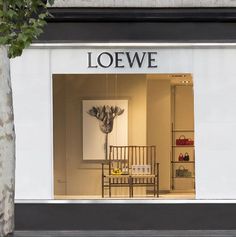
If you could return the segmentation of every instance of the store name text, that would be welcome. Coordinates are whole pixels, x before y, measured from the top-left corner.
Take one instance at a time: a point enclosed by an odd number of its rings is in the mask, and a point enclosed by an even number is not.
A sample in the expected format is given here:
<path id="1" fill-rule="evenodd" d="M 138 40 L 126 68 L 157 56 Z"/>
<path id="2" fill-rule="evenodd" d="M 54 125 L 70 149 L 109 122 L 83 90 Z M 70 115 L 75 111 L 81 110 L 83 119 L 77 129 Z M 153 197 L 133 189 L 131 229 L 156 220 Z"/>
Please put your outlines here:
<path id="1" fill-rule="evenodd" d="M 88 68 L 111 68 L 109 67 L 118 68 L 131 68 L 135 67 L 142 68 L 146 67 L 147 68 L 156 68 L 158 67 L 157 62 L 157 52 L 122 52 L 118 51 L 120 52 L 102 52 L 98 54 L 96 54 L 92 52 L 88 52 Z"/>

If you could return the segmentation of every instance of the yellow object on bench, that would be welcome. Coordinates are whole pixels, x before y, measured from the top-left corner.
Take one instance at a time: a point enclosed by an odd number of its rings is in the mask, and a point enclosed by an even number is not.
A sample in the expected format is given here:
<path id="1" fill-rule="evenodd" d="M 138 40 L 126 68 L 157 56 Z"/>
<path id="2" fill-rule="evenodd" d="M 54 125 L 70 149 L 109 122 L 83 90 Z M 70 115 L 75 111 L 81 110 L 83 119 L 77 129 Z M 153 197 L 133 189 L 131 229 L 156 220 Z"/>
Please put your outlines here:
<path id="1" fill-rule="evenodd" d="M 124 172 L 120 171 L 122 170 L 118 168 L 119 169 L 113 169 L 111 173 L 114 175 L 120 175 Z"/>

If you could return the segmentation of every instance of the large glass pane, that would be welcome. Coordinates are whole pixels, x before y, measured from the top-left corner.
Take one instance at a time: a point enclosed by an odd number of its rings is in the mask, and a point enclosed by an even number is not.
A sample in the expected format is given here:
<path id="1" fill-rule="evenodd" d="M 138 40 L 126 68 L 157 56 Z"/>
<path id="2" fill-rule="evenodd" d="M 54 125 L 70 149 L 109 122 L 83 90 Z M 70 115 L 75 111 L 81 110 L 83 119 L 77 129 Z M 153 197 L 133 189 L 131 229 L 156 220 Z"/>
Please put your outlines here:
<path id="1" fill-rule="evenodd" d="M 135 198 L 148 199 L 152 198 L 169 199 L 191 199 L 195 197 L 195 176 L 193 86 L 191 74 L 178 74 L 53 74 L 54 156 L 54 194 L 56 199 L 83 199 L 116 198 L 122 199 Z"/>

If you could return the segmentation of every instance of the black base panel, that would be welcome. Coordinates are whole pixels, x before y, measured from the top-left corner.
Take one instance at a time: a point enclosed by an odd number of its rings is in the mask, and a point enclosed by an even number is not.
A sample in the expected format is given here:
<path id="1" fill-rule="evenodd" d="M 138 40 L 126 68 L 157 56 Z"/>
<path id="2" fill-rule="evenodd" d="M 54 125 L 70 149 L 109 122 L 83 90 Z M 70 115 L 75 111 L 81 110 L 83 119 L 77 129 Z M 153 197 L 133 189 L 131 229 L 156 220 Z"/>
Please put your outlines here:
<path id="1" fill-rule="evenodd" d="M 16 231 L 12 237 L 236 237 L 236 230 L 173 230 L 117 230 L 105 230 L 99 231 L 82 230 L 78 231 Z"/>
<path id="2" fill-rule="evenodd" d="M 16 230 L 226 230 L 232 230 L 236 229 L 236 204 L 16 204 Z"/>
<path id="3" fill-rule="evenodd" d="M 183 23 L 173 22 L 170 23 L 166 22 L 138 22 L 124 23 L 116 22 L 112 23 L 76 22 L 67 22 L 63 23 L 49 23 L 45 28 L 44 32 L 37 41 L 39 43 L 56 43 L 60 42 L 64 43 L 77 42 L 93 43 L 106 42 L 130 42 L 134 43 L 157 42 L 236 42 L 236 23 L 219 23 L 215 22 L 211 23 L 207 22 L 205 23 L 187 22 Z"/>
<path id="4" fill-rule="evenodd" d="M 120 8 L 86 7 L 88 8 L 83 7 L 81 8 L 77 7 L 67 8 L 60 7 L 58 8 L 50 8 L 49 10 L 52 16 L 47 19 L 48 22 L 236 22 L 236 7 L 220 8 L 181 8 Z"/>
<path id="5" fill-rule="evenodd" d="M 48 24 L 37 42 L 60 42 L 64 43 L 77 42 L 144 42 L 232 42 L 236 42 L 236 8 L 51 8 L 50 11 L 53 17 L 48 19 Z"/>

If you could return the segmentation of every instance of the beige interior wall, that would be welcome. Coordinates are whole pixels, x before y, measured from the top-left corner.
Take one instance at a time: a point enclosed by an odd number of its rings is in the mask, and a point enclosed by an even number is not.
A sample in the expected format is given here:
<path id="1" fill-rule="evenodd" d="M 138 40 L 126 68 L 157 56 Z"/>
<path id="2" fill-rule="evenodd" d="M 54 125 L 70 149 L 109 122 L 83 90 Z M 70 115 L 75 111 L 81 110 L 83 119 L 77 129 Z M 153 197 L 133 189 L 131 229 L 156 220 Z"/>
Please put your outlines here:
<path id="1" fill-rule="evenodd" d="M 66 89 L 66 104 L 64 112 L 54 109 L 54 119 L 58 125 L 58 126 L 53 129 L 64 129 L 58 124 L 63 124 L 64 120 L 66 125 L 65 130 L 65 138 L 64 145 L 54 140 L 56 154 L 64 155 L 63 151 L 66 149 L 66 166 L 65 166 L 67 176 L 66 179 L 66 195 L 85 195 L 89 196 L 96 195 L 101 196 L 101 162 L 97 161 L 83 161 L 82 156 L 82 99 L 129 99 L 128 125 L 129 129 L 128 133 L 129 135 L 128 139 L 130 145 L 146 145 L 146 79 L 145 75 L 109 75 L 99 74 L 95 75 L 58 75 L 54 76 L 55 84 L 61 84 L 57 87 L 63 87 L 63 82 Z M 54 96 L 54 99 L 58 99 L 58 105 L 63 98 L 64 97 L 59 98 Z M 59 163 L 62 161 L 55 156 L 55 163 Z M 58 180 L 56 180 L 55 187 L 59 186 Z M 59 134 L 54 130 L 54 136 L 63 134 Z M 58 187 L 54 189 L 57 191 Z M 55 192 L 56 195 L 60 193 Z"/>
<path id="2" fill-rule="evenodd" d="M 146 75 L 137 75 L 133 74 L 131 75 L 118 75 L 117 81 L 118 95 L 122 98 L 128 98 L 129 102 L 128 125 L 128 133 L 129 145 L 146 145 L 147 140 L 146 135 L 146 109 L 147 111 L 146 104 L 147 99 L 146 92 Z"/>
<path id="3" fill-rule="evenodd" d="M 169 80 L 148 80 L 147 93 L 147 140 L 149 145 L 156 145 L 157 149 L 157 158 L 160 165 L 160 190 L 170 190 L 170 154 L 171 138 L 170 134 L 171 128 L 171 89 Z"/>
<path id="4" fill-rule="evenodd" d="M 194 129 L 194 116 L 193 97 L 193 87 L 191 86 L 176 86 L 175 89 L 175 128 L 178 129 Z"/>
<path id="5" fill-rule="evenodd" d="M 176 86 L 174 90 L 173 89 L 174 105 L 173 118 L 172 118 L 175 125 L 175 129 L 178 130 L 194 130 L 194 114 L 193 87 L 191 86 Z M 194 185 L 193 182 L 195 181 L 192 179 L 176 179 L 175 182 L 175 187 L 178 189 L 189 190 L 193 189 Z M 185 147 L 187 148 L 175 148 L 175 159 L 178 160 L 178 157 L 180 153 L 186 154 L 185 153 L 187 152 L 190 156 L 191 161 L 194 157 L 194 148 L 190 148 Z M 187 139 L 188 138 L 194 139 L 194 132 L 176 132 L 174 140 L 180 136 L 180 135 L 184 135 Z M 184 168 L 188 169 L 192 172 L 194 172 L 194 165 L 185 163 L 184 165 L 183 163 Z M 176 164 L 176 168 L 179 168 L 180 164 Z"/>
<path id="6" fill-rule="evenodd" d="M 146 75 L 110 75 L 98 74 L 94 75 L 54 75 L 54 141 L 55 195 L 61 195 L 65 194 L 70 195 L 101 196 L 101 161 L 84 161 L 82 157 L 82 99 L 128 99 L 129 103 L 128 124 L 128 139 L 129 145 L 143 145 L 148 144 L 157 146 L 157 157 L 160 164 L 160 190 L 169 190 L 170 186 L 170 165 L 171 131 L 171 113 L 175 115 L 175 123 L 177 129 L 193 129 L 193 94 L 192 87 L 176 87 L 175 94 L 175 114 L 171 109 L 171 86 L 169 80 L 164 80 L 146 79 Z M 128 191 L 125 187 L 122 191 L 114 189 L 113 194 L 123 195 L 128 195 Z M 187 188 L 191 186 L 191 181 L 181 182 L 179 188 Z M 142 194 L 144 189 L 140 189 L 137 193 Z"/>
<path id="7" fill-rule="evenodd" d="M 53 140 L 54 138 L 54 192 L 58 195 L 65 195 L 66 193 L 66 153 L 65 138 L 66 138 L 65 134 L 66 130 L 65 111 L 66 103 L 65 105 L 66 100 L 65 99 L 65 80 L 62 78 L 58 78 L 57 81 L 53 80 L 53 109 L 54 121 L 53 125 L 54 135 Z"/>

